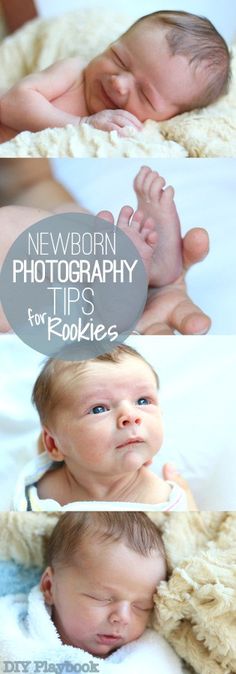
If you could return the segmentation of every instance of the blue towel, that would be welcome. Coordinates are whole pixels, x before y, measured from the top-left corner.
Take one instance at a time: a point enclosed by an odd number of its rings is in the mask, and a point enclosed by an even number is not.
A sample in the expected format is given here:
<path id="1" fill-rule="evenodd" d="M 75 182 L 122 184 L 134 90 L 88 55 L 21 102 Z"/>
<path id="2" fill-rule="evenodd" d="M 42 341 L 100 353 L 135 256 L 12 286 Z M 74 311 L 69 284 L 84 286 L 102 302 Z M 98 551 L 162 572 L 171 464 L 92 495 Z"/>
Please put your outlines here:
<path id="1" fill-rule="evenodd" d="M 38 583 L 43 570 L 38 567 L 30 567 L 28 568 L 23 565 L 16 563 L 12 561 L 0 561 L 0 596 L 4 596 L 9 594 L 26 593 L 28 594 L 31 588 Z"/>

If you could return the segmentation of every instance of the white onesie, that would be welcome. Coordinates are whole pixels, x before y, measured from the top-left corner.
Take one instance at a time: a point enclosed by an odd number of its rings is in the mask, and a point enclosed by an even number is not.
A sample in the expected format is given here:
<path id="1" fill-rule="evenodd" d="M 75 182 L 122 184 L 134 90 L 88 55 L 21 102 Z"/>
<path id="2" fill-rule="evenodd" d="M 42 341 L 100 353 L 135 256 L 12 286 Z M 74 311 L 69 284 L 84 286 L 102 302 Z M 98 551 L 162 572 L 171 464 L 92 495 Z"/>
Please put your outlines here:
<path id="1" fill-rule="evenodd" d="M 35 511 L 79 511 L 83 510 L 102 511 L 106 510 L 113 511 L 133 511 L 187 511 L 187 499 L 184 490 L 174 483 L 169 482 L 171 489 L 168 501 L 156 504 L 130 502 L 88 501 L 75 501 L 63 506 L 53 499 L 40 499 L 37 492 L 37 483 L 42 476 L 49 470 L 58 469 L 58 463 L 51 460 L 47 452 L 43 452 L 28 463 L 20 474 L 17 484 L 13 502 L 13 509 L 17 511 L 25 511 L 30 510 Z"/>

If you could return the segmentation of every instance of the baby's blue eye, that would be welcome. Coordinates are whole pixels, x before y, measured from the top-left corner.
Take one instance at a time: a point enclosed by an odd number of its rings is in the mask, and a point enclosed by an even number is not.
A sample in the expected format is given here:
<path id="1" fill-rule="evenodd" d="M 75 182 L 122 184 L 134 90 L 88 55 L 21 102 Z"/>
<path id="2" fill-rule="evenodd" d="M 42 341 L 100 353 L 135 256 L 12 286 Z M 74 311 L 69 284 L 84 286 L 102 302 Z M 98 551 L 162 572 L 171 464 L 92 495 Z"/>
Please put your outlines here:
<path id="1" fill-rule="evenodd" d="M 99 414 L 105 412 L 107 408 L 103 405 L 96 405 L 98 406 L 94 406 L 90 411 L 90 414 Z"/>
<path id="2" fill-rule="evenodd" d="M 137 404 L 142 406 L 143 405 L 147 405 L 149 404 L 149 400 L 146 398 L 140 398 L 137 400 Z"/>

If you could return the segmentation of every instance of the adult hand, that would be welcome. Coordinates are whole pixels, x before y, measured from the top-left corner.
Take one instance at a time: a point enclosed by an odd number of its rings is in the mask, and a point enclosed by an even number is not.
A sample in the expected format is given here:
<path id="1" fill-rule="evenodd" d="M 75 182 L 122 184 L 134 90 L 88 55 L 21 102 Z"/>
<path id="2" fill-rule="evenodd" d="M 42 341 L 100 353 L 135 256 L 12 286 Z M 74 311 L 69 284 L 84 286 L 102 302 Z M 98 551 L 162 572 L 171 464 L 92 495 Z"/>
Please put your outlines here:
<path id="1" fill-rule="evenodd" d="M 197 511 L 198 509 L 190 488 L 188 484 L 181 475 L 179 475 L 174 465 L 170 463 L 168 463 L 163 466 L 163 478 L 170 481 L 175 483 L 179 486 L 185 491 L 187 499 L 188 510 L 193 511 Z"/>

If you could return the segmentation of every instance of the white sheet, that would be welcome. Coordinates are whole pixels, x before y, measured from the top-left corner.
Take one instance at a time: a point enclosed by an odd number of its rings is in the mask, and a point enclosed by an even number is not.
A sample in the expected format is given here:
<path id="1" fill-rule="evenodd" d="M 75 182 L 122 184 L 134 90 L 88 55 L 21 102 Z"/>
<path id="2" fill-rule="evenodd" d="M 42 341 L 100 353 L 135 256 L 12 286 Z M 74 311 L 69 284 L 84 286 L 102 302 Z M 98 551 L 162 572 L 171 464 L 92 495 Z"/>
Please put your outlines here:
<path id="1" fill-rule="evenodd" d="M 204 262 L 191 269 L 187 278 L 189 291 L 192 298 L 212 319 L 211 334 L 236 334 L 236 312 L 231 309 L 235 306 L 236 274 L 236 230 L 235 226 L 236 204 L 236 163 L 234 159 L 187 159 L 160 160 L 147 158 L 147 160 L 133 159 L 126 160 L 122 159 L 102 159 L 95 161 L 91 159 L 59 159 L 53 161 L 55 174 L 73 193 L 75 197 L 80 200 L 85 207 L 96 213 L 101 209 L 109 209 L 117 215 L 121 206 L 127 203 L 135 207 L 136 201 L 132 186 L 134 177 L 143 163 L 147 164 L 166 178 L 167 182 L 174 186 L 176 194 L 176 204 L 181 220 L 183 234 L 192 227 L 205 227 L 209 232 L 211 247 L 210 253 Z"/>
<path id="2" fill-rule="evenodd" d="M 162 464 L 170 460 L 175 462 L 179 470 L 189 481 L 200 509 L 204 510 L 236 510 L 235 479 L 236 463 L 235 440 L 235 396 L 236 364 L 235 337 L 203 337 L 167 338 L 147 336 L 130 338 L 129 343 L 139 350 L 155 367 L 160 377 L 161 386 L 160 397 L 164 421 L 164 444 L 159 454 L 154 461 L 153 469 L 160 474 Z M 14 335 L 1 335 L 0 340 L 0 364 L 1 368 L 0 395 L 1 404 L 0 413 L 0 510 L 8 510 L 18 473 L 35 450 L 35 443 L 39 428 L 37 415 L 30 403 L 32 386 L 43 361 L 43 357 L 27 347 Z"/>

